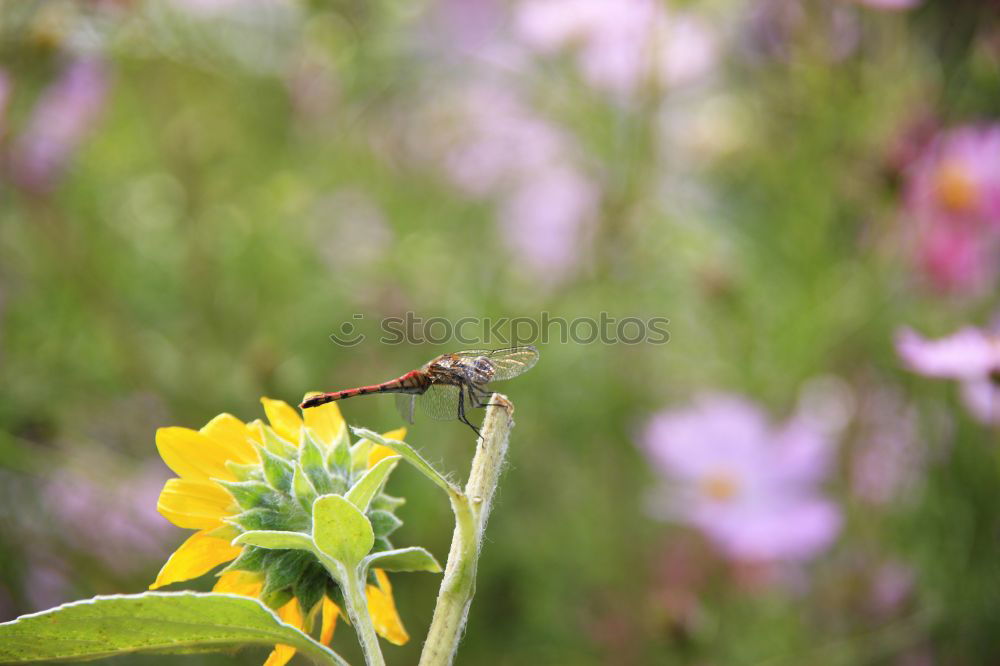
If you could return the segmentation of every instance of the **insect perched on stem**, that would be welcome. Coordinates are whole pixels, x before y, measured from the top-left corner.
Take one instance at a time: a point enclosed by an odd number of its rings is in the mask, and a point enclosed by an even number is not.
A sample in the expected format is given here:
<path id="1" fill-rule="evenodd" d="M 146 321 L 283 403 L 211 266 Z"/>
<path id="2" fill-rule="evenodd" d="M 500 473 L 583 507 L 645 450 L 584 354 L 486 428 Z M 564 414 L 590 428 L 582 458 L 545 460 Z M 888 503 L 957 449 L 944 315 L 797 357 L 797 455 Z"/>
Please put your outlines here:
<path id="1" fill-rule="evenodd" d="M 433 418 L 443 420 L 457 419 L 470 427 L 479 435 L 479 429 L 467 419 L 466 409 L 486 407 L 492 391 L 487 387 L 492 382 L 512 379 L 533 367 L 539 358 L 539 352 L 533 345 L 494 350 L 469 350 L 440 355 L 419 368 L 394 379 L 378 384 L 311 396 L 301 403 L 302 409 L 316 407 L 329 402 L 372 393 L 395 393 L 397 406 L 403 418 L 412 424 L 415 408 L 419 404 L 422 412 Z"/>

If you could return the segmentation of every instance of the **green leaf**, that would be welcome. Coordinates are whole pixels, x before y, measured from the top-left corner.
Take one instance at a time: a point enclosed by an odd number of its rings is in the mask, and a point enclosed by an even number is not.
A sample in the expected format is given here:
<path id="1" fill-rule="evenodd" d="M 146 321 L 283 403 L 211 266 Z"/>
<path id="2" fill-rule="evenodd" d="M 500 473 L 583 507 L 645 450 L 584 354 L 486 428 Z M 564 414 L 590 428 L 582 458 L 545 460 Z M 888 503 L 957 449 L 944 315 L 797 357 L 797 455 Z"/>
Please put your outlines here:
<path id="1" fill-rule="evenodd" d="M 434 573 L 438 573 L 442 570 L 440 565 L 430 552 L 423 548 L 417 547 L 406 548 L 374 553 L 364 559 L 361 566 L 363 574 L 370 568 L 379 568 L 388 571 L 422 571 Z"/>
<path id="2" fill-rule="evenodd" d="M 381 460 L 364 474 L 350 489 L 345 497 L 361 511 L 366 512 L 372 500 L 380 491 L 384 485 L 389 475 L 395 468 L 402 456 L 390 456 Z"/>
<path id="3" fill-rule="evenodd" d="M 254 598 L 226 594 L 145 592 L 137 595 L 102 596 L 61 606 L 0 625 L 0 663 L 83 660 L 139 652 L 176 653 L 199 651 L 222 651 L 250 644 L 261 645 L 287 644 L 295 648 L 317 664 L 347 666 L 346 661 L 296 628 L 286 624 Z"/>
<path id="4" fill-rule="evenodd" d="M 308 535 L 298 532 L 284 531 L 260 530 L 245 532 L 234 539 L 232 543 L 236 545 L 249 545 L 267 549 L 287 549 L 313 551 L 313 541 Z"/>
<path id="5" fill-rule="evenodd" d="M 462 492 L 454 486 L 439 472 L 407 443 L 398 440 L 386 439 L 374 432 L 363 428 L 351 428 L 356 435 L 390 448 L 414 466 L 433 482 L 450 494 Z"/>
<path id="6" fill-rule="evenodd" d="M 366 516 L 353 504 L 345 498 L 338 495 L 326 495 L 317 499 L 313 506 L 313 542 L 325 554 L 344 565 L 348 570 L 352 570 L 370 551 L 374 543 L 374 535 L 372 525 Z"/>

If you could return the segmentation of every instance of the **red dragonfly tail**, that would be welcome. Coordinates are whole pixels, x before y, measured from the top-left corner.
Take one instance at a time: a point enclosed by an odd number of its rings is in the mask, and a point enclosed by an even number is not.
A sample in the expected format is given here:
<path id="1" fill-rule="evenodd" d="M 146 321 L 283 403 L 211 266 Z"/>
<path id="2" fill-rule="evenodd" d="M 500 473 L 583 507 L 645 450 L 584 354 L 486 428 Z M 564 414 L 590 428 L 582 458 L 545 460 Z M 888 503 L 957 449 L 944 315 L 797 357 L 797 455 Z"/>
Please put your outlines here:
<path id="1" fill-rule="evenodd" d="M 300 405 L 302 409 L 317 407 L 327 403 L 360 395 L 389 392 L 399 393 L 422 392 L 418 390 L 425 387 L 425 382 L 418 372 L 414 371 L 396 379 L 378 384 L 340 391 L 323 393 L 312 396 L 304 400 Z"/>

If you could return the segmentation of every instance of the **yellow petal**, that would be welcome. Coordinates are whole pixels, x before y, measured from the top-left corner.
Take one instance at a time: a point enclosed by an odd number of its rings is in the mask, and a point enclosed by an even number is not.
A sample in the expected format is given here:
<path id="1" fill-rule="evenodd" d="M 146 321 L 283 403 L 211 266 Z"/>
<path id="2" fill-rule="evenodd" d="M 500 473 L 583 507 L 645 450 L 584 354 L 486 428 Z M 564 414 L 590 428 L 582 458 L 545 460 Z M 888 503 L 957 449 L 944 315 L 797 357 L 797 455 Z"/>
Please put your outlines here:
<path id="1" fill-rule="evenodd" d="M 400 441 L 404 440 L 407 433 L 407 427 L 403 427 L 383 433 L 382 434 L 383 439 L 391 439 Z"/>
<path id="2" fill-rule="evenodd" d="M 263 586 L 263 580 L 259 574 L 242 571 L 228 571 L 220 575 L 216 583 L 213 587 L 213 592 L 235 594 L 255 598 L 259 596 Z"/>
<path id="3" fill-rule="evenodd" d="M 283 644 L 279 644 L 272 650 L 263 666 L 283 666 L 289 662 L 296 653 L 295 648 Z"/>
<path id="4" fill-rule="evenodd" d="M 324 595 L 322 602 L 322 621 L 320 638 L 320 642 L 327 645 L 331 642 L 340 610 L 338 606 L 331 600 Z"/>
<path id="5" fill-rule="evenodd" d="M 225 449 L 228 459 L 242 464 L 250 464 L 260 462 L 254 447 L 250 443 L 250 432 L 244 423 L 232 415 L 224 413 L 213 418 L 210 422 L 200 429 L 201 433 L 214 440 L 219 447 Z"/>
<path id="6" fill-rule="evenodd" d="M 276 611 L 279 618 L 286 623 L 296 627 L 304 631 L 304 618 L 297 599 L 293 597 L 290 601 L 285 604 Z M 264 666 L 284 666 L 294 655 L 296 651 L 293 647 L 279 643 L 270 654 Z"/>
<path id="7" fill-rule="evenodd" d="M 300 445 L 301 428 L 303 424 L 302 420 L 296 411 L 283 401 L 262 397 L 261 402 L 270 423 L 278 435 L 296 445 Z"/>
<path id="8" fill-rule="evenodd" d="M 341 413 L 338 403 L 334 401 L 321 406 L 303 410 L 304 422 L 322 442 L 328 445 L 334 442 L 339 436 L 341 432 L 346 425 Z M 318 393 L 311 392 L 306 394 L 307 398 Z"/>
<path id="9" fill-rule="evenodd" d="M 396 608 L 388 578 L 382 569 L 374 569 L 379 586 L 371 585 L 366 586 L 366 593 L 370 614 L 377 633 L 391 643 L 398 645 L 402 645 L 409 641 L 409 636 L 402 624 Z"/>
<path id="10" fill-rule="evenodd" d="M 188 428 L 178 427 L 165 427 L 157 430 L 156 437 L 157 448 L 164 462 L 181 478 L 205 480 L 213 478 L 235 481 L 235 477 L 225 467 L 228 453 L 227 448 L 206 435 Z"/>
<path id="11" fill-rule="evenodd" d="M 158 511 L 175 525 L 190 529 L 213 529 L 223 525 L 222 518 L 232 515 L 237 511 L 234 501 L 227 491 L 214 482 L 183 479 L 169 479 L 160 494 L 157 506 Z"/>
<path id="12" fill-rule="evenodd" d="M 388 456 L 399 455 L 388 447 L 376 444 L 372 448 L 369 453 L 367 464 L 369 469 L 381 460 Z M 387 439 L 392 439 L 401 441 L 406 437 L 407 429 L 404 427 L 384 433 L 382 436 Z"/>
<path id="13" fill-rule="evenodd" d="M 160 571 L 155 581 L 148 589 L 156 589 L 174 582 L 187 580 L 201 576 L 220 564 L 230 561 L 240 554 L 241 547 L 231 545 L 228 541 L 208 536 L 203 530 L 191 536 L 171 555 Z"/>

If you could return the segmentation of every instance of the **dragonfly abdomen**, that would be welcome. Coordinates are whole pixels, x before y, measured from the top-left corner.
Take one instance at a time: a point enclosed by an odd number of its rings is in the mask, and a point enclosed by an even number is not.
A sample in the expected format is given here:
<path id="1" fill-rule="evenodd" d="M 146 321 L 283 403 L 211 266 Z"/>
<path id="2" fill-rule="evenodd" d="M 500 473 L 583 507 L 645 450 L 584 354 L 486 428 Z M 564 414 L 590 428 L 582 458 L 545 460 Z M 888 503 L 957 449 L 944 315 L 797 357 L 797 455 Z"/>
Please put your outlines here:
<path id="1" fill-rule="evenodd" d="M 331 402 L 361 395 L 389 392 L 398 393 L 423 393 L 429 385 L 429 380 L 423 372 L 413 371 L 396 379 L 377 384 L 339 391 L 318 394 L 305 399 L 299 407 L 305 408 L 316 407 Z"/>

